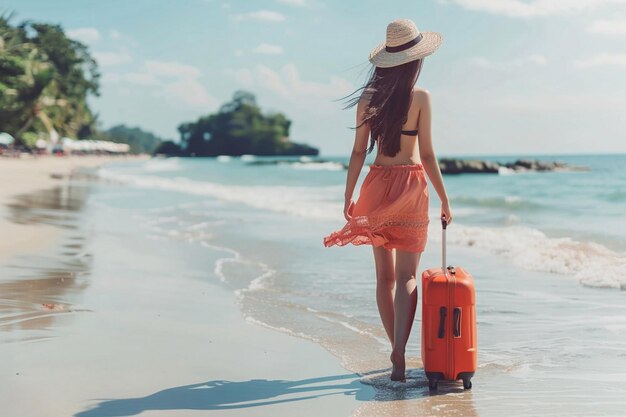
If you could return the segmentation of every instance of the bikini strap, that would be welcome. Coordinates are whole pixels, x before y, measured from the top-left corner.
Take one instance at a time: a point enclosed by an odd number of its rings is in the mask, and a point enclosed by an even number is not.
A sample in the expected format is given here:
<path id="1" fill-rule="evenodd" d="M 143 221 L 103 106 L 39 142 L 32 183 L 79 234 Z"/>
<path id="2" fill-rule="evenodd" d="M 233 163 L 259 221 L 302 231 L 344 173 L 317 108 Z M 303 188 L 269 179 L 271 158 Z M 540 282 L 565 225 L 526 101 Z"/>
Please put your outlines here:
<path id="1" fill-rule="evenodd" d="M 402 130 L 401 133 L 407 135 L 411 136 L 415 136 L 419 133 L 418 132 L 417 130 Z"/>

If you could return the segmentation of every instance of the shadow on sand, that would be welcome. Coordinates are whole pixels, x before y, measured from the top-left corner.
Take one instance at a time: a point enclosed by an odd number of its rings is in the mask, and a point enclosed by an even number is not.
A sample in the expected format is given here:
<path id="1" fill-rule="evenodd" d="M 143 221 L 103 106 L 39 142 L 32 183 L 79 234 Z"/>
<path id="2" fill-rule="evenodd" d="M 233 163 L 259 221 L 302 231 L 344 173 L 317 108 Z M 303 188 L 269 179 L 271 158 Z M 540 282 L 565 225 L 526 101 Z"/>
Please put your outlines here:
<path id="1" fill-rule="evenodd" d="M 106 400 L 100 402 L 94 408 L 77 413 L 74 417 L 96 417 L 133 416 L 149 410 L 217 410 L 242 409 L 267 405 L 311 399 L 335 395 L 353 395 L 358 401 L 366 401 L 372 399 L 372 392 L 370 388 L 362 384 L 357 374 L 345 374 L 291 381 L 287 380 L 273 380 L 257 379 L 241 382 L 221 380 L 216 380 L 166 389 L 144 397 Z"/>

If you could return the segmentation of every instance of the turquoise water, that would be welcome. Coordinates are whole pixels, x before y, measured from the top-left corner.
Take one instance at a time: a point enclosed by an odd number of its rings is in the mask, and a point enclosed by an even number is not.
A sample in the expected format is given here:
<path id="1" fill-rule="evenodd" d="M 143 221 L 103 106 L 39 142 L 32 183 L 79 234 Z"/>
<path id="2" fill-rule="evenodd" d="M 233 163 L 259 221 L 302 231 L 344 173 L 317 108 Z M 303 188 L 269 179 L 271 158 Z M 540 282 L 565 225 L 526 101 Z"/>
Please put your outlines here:
<path id="1" fill-rule="evenodd" d="M 619 288 L 623 282 L 619 272 L 624 264 L 623 254 L 626 249 L 626 155 L 600 155 L 596 156 L 534 156 L 538 159 L 557 160 L 590 167 L 589 172 L 519 173 L 510 175 L 468 174 L 444 177 L 458 227 L 450 233 L 449 242 L 467 246 L 472 245 L 506 256 L 512 262 L 525 268 L 568 274 L 583 284 Z M 317 222 L 321 236 L 343 226 L 342 208 L 345 173 L 340 164 L 349 162 L 344 158 L 324 158 L 333 162 L 321 164 L 302 162 L 294 164 L 254 165 L 244 158 L 151 160 L 141 167 L 118 165 L 104 174 L 149 189 L 160 189 L 213 198 L 224 203 L 240 204 L 255 210 L 253 215 L 260 215 L 259 210 L 291 216 L 305 223 Z M 431 186 L 431 218 L 437 219 L 439 202 Z M 599 278 L 594 270 L 601 265 L 616 276 Z M 488 159 L 504 162 L 516 159 L 511 157 L 484 157 Z M 359 180 L 358 189 L 368 169 L 367 163 Z"/>
<path id="2" fill-rule="evenodd" d="M 470 401 L 479 415 L 621 415 L 626 391 L 626 299 L 624 271 L 626 264 L 626 155 L 600 155 L 596 156 L 549 156 L 533 158 L 562 161 L 591 168 L 586 172 L 521 173 L 504 175 L 476 174 L 444 177 L 455 219 L 448 232 L 449 263 L 465 266 L 476 277 L 479 365 Z M 389 348 L 379 319 L 374 296 L 375 277 L 370 246 L 323 247 L 322 238 L 345 224 L 342 213 L 346 158 L 323 158 L 332 161 L 318 165 L 305 158 L 295 163 L 254 165 L 249 162 L 272 159 L 246 157 L 209 159 L 157 159 L 139 163 L 116 163 L 101 169 L 100 176 L 109 182 L 99 187 L 100 208 L 121 210 L 136 221 L 149 239 L 190 242 L 211 252 L 206 268 L 237 294 L 239 306 L 247 320 L 317 342 L 335 354 L 347 369 L 366 374 L 388 366 L 387 355 Z M 428 245 L 421 259 L 419 271 L 440 264 L 439 206 L 435 191 L 431 189 L 431 220 Z M 406 399 L 422 398 L 428 392 L 421 374 L 415 369 L 409 375 Z M 419 358 L 419 309 L 408 350 L 409 357 Z M 380 401 L 391 395 L 385 378 L 364 378 L 379 388 Z M 516 157 L 489 157 L 504 163 Z M 364 167 L 357 190 L 369 167 Z M 121 194 L 120 198 L 102 198 Z"/>

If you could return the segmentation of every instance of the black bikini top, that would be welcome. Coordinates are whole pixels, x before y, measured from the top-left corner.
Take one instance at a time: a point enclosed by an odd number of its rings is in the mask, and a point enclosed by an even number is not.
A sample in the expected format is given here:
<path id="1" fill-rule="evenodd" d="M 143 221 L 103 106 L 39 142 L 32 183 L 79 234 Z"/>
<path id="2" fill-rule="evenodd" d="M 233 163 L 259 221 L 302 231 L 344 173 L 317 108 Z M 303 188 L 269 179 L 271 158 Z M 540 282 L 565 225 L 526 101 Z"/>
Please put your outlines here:
<path id="1" fill-rule="evenodd" d="M 414 136 L 415 136 L 419 133 L 418 132 L 417 130 L 402 130 L 401 133 L 405 135 Z"/>

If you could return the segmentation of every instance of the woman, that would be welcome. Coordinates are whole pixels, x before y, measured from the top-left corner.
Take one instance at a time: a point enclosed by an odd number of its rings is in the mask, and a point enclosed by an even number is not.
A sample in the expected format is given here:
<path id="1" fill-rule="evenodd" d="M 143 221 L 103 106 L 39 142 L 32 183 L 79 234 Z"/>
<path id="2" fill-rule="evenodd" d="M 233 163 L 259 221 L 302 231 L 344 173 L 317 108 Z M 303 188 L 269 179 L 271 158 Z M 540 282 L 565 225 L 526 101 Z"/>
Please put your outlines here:
<path id="1" fill-rule="evenodd" d="M 413 322 L 417 303 L 416 275 L 421 254 L 425 247 L 427 236 L 429 196 L 425 171 L 441 201 L 441 214 L 449 224 L 453 218 L 436 156 L 433 150 L 431 132 L 431 105 L 430 94 L 426 89 L 414 88 L 425 57 L 433 53 L 442 43 L 442 36 L 435 32 L 420 32 L 411 20 L 399 19 L 387 25 L 386 41 L 375 48 L 368 58 L 374 65 L 372 73 L 360 96 L 353 99 L 347 107 L 357 106 L 355 141 L 350 160 L 346 183 L 344 213 L 347 223 L 343 228 L 324 238 L 325 246 L 353 244 L 372 244 L 377 274 L 376 298 L 382 322 L 391 344 L 392 380 L 405 381 L 405 349 Z M 366 157 L 374 148 L 377 144 L 377 156 L 362 184 L 357 203 L 351 198 Z M 372 140 L 367 148 L 369 134 Z"/>

